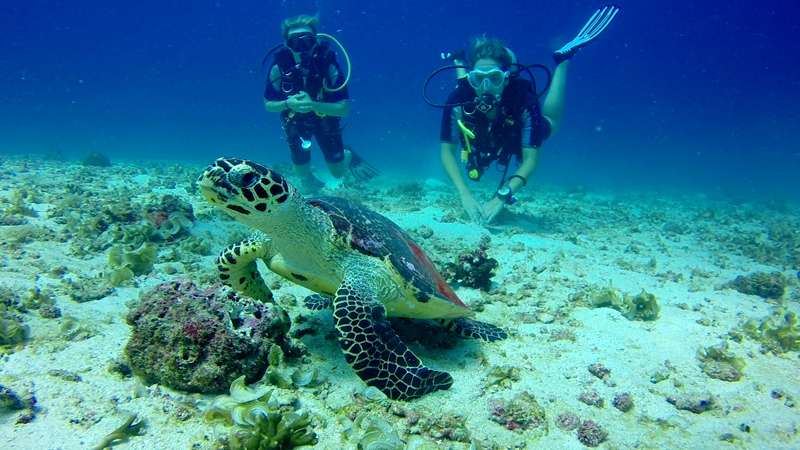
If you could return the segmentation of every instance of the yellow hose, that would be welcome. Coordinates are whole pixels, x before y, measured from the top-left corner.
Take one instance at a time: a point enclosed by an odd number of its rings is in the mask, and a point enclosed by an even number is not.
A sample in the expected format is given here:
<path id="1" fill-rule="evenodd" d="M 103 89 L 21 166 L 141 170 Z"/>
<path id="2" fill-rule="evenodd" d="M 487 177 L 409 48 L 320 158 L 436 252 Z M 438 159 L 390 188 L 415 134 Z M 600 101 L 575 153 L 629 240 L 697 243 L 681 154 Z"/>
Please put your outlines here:
<path id="1" fill-rule="evenodd" d="M 475 134 L 463 123 L 461 119 L 457 119 L 457 123 L 461 131 L 464 136 L 465 146 L 461 153 L 461 160 L 463 164 L 468 162 L 469 155 L 472 151 L 471 146 L 471 140 L 475 138 Z"/>

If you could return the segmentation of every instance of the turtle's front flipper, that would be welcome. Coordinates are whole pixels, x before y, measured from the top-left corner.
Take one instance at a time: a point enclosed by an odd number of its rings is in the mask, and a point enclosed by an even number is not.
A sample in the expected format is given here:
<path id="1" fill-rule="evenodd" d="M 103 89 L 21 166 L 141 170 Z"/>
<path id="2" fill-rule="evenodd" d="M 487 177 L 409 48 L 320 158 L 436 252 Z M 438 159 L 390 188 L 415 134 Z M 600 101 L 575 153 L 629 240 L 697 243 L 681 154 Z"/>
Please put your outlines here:
<path id="1" fill-rule="evenodd" d="M 257 260 L 267 257 L 269 249 L 269 241 L 258 238 L 251 238 L 228 246 L 222 251 L 216 261 L 220 280 L 226 285 L 231 287 L 238 292 L 246 296 L 265 302 L 273 301 L 272 293 L 266 285 L 257 268 Z"/>
<path id="2" fill-rule="evenodd" d="M 489 342 L 505 339 L 509 336 L 503 329 L 487 323 L 464 318 L 456 319 L 445 319 L 438 321 L 449 330 L 463 337 L 469 338 L 480 339 Z"/>
<path id="3" fill-rule="evenodd" d="M 308 296 L 304 299 L 304 303 L 305 307 L 313 311 L 317 311 L 329 308 L 332 306 L 332 298 L 318 294 L 313 294 Z"/>
<path id="4" fill-rule="evenodd" d="M 453 383 L 452 377 L 446 372 L 436 371 L 423 366 L 421 362 L 398 337 L 385 317 L 385 310 L 377 300 L 374 288 L 366 281 L 350 275 L 346 277 L 337 291 L 333 304 L 335 325 L 340 334 L 339 342 L 348 363 L 367 384 L 378 388 L 390 398 L 398 400 L 412 399 L 440 389 L 448 389 Z"/>

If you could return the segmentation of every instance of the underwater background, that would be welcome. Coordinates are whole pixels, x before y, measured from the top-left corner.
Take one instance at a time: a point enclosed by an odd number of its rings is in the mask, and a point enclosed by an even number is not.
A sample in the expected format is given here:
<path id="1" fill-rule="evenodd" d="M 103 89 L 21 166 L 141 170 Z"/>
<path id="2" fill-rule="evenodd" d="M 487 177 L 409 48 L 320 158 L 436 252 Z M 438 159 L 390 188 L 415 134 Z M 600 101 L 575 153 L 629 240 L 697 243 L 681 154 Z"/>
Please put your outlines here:
<path id="1" fill-rule="evenodd" d="M 0 10 L 0 151 L 4 154 L 49 154 L 76 158 L 90 151 L 104 152 L 114 160 L 164 160 L 202 162 L 221 155 L 240 155 L 267 162 L 289 161 L 277 118 L 265 112 L 261 102 L 264 74 L 260 67 L 261 56 L 279 40 L 279 23 L 287 15 L 319 12 L 323 30 L 338 36 L 352 56 L 351 114 L 346 121 L 345 140 L 385 173 L 442 176 L 438 156 L 439 111 L 422 102 L 421 85 L 430 72 L 441 65 L 439 51 L 461 49 L 471 37 L 485 33 L 502 38 L 524 63 L 552 63 L 551 52 L 570 39 L 600 2 L 588 1 L 533 2 L 525 1 L 358 2 L 354 1 L 207 1 L 185 2 L 144 0 L 136 3 L 89 1 L 9 1 Z M 570 68 L 565 119 L 559 134 L 546 142 L 535 180 L 573 188 L 679 191 L 731 196 L 744 200 L 753 197 L 799 198 L 796 177 L 800 164 L 800 65 L 795 40 L 800 31 L 796 16 L 799 8 L 795 2 L 771 1 L 625 2 L 620 15 L 602 37 L 575 58 Z"/>
<path id="2" fill-rule="evenodd" d="M 444 63 L 439 53 L 457 50 L 484 33 L 503 39 L 523 63 L 553 65 L 551 52 L 573 38 L 601 1 L 204 1 L 5 1 L 0 8 L 0 449 L 199 449 L 285 448 L 427 450 L 587 449 L 799 449 L 800 439 L 800 195 L 800 62 L 798 4 L 786 1 L 627 2 L 606 31 L 569 63 L 565 117 L 557 134 L 546 141 L 530 185 L 488 225 L 471 221 L 440 163 L 440 112 L 421 98 L 425 78 Z M 221 156 L 249 158 L 295 179 L 278 117 L 264 111 L 262 57 L 280 41 L 280 21 L 288 16 L 319 13 L 322 31 L 339 37 L 352 58 L 351 107 L 343 137 L 383 176 L 332 180 L 316 147 L 312 152 L 314 173 L 326 181 L 321 193 L 341 200 L 286 198 L 275 177 L 235 192 L 219 190 L 246 166 L 214 160 Z M 389 325 L 425 366 L 451 375 L 453 386 L 409 401 L 395 400 L 361 380 L 343 355 L 333 313 L 307 287 L 330 293 L 315 282 L 337 286 L 353 255 L 365 262 L 364 248 L 385 243 L 402 263 L 390 284 L 383 269 L 359 271 L 358 282 L 391 288 L 410 270 L 422 268 L 444 293 L 447 285 L 496 341 L 463 339 L 432 321 L 393 317 Z M 380 219 L 347 205 L 330 223 L 355 226 L 350 242 L 311 232 L 330 222 L 305 215 L 350 199 L 392 221 L 407 234 L 387 232 Z M 256 248 L 254 227 L 267 234 L 280 254 L 244 273 L 258 286 L 239 296 L 221 284 L 236 274 Z M 387 306 L 425 313 L 426 292 L 385 301 Z M 448 71 L 430 82 L 431 99 L 443 101 L 455 82 Z M 477 201 L 494 198 L 498 172 L 471 186 Z M 283 276 L 266 266 L 276 261 L 301 268 Z M 242 213 L 240 204 L 269 196 L 276 200 Z"/>

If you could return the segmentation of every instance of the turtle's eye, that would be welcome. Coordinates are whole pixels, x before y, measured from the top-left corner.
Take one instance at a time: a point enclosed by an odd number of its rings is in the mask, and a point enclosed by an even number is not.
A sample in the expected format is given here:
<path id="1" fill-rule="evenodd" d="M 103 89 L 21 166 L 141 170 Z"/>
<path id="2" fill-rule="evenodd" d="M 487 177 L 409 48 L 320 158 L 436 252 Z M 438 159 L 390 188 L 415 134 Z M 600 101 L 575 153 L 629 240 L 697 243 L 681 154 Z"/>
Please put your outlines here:
<path id="1" fill-rule="evenodd" d="M 245 189 L 250 188 L 256 184 L 262 176 L 250 167 L 244 164 L 239 164 L 231 169 L 227 176 L 230 183 L 241 189 Z"/>

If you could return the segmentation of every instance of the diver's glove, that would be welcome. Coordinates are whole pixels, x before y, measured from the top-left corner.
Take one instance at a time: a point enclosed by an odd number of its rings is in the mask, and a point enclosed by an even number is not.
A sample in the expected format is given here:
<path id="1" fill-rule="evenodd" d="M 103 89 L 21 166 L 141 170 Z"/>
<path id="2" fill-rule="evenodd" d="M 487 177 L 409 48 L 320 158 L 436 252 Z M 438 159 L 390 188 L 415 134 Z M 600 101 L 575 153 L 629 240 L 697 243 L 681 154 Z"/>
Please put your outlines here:
<path id="1" fill-rule="evenodd" d="M 371 165 L 349 147 L 344 148 L 351 153 L 351 157 L 349 169 L 353 177 L 360 182 L 367 181 L 381 174 L 375 167 Z"/>
<path id="2" fill-rule="evenodd" d="M 574 39 L 573 39 L 553 54 L 554 61 L 558 64 L 571 58 L 578 50 L 587 45 L 599 36 L 605 30 L 615 17 L 620 10 L 620 7 L 615 5 L 606 5 L 596 11 L 587 22 Z"/>

